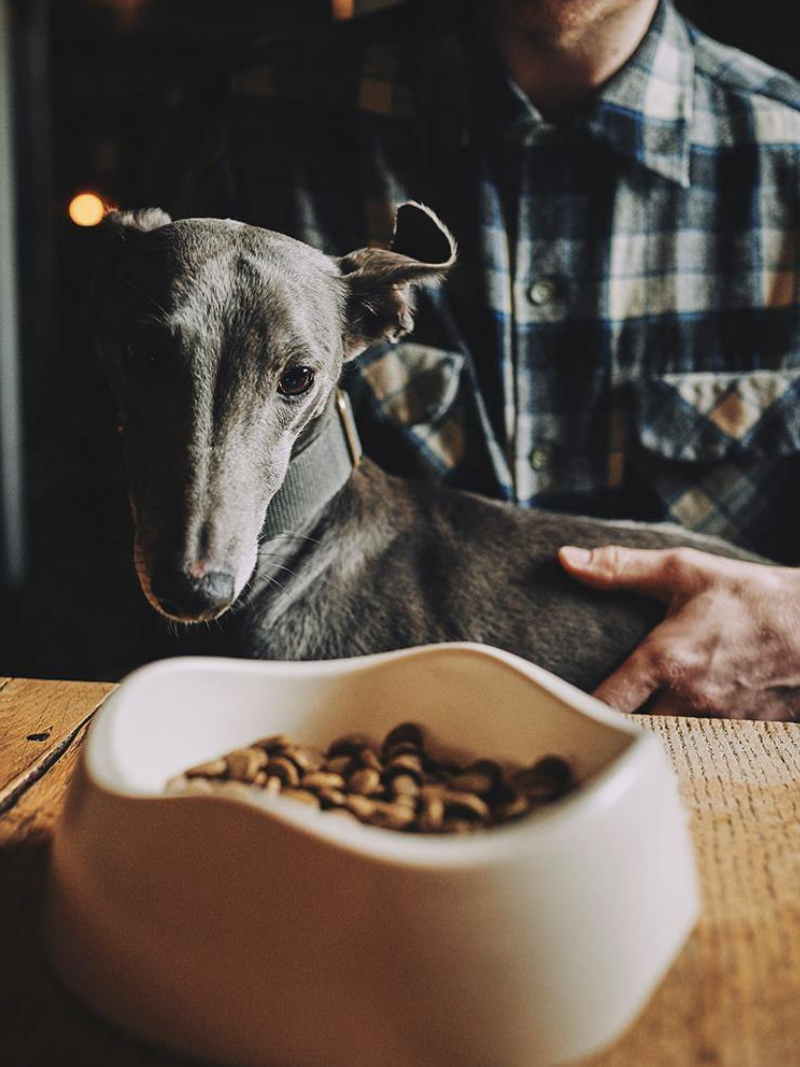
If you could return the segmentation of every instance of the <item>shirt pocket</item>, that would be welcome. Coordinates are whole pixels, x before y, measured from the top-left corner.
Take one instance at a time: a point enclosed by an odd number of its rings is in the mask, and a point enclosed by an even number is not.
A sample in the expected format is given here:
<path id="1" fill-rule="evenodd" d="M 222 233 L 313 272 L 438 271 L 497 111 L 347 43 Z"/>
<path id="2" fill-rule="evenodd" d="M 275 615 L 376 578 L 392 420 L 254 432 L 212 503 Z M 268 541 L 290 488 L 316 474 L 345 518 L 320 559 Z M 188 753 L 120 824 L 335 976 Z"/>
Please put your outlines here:
<path id="1" fill-rule="evenodd" d="M 705 372 L 670 374 L 643 381 L 638 388 L 635 414 L 639 441 L 643 448 L 666 459 L 692 463 L 711 463 L 723 460 L 773 459 L 800 452 L 800 368 L 779 370 L 758 370 L 736 373 L 715 373 Z"/>
<path id="2" fill-rule="evenodd" d="M 395 345 L 380 345 L 367 352 L 359 365 L 360 375 L 367 386 L 377 415 L 400 430 L 434 473 L 443 474 L 457 466 L 464 455 L 464 438 L 459 409 L 459 398 L 465 361 L 464 353 L 411 342 L 402 342 Z"/>
<path id="3" fill-rule="evenodd" d="M 794 540 L 797 483 L 800 466 L 800 368 L 729 373 L 700 372 L 667 374 L 638 382 L 634 402 L 635 438 L 629 458 L 629 475 L 640 498 L 647 499 L 647 517 L 672 520 L 699 532 L 726 538 L 777 560 L 795 555 Z"/>

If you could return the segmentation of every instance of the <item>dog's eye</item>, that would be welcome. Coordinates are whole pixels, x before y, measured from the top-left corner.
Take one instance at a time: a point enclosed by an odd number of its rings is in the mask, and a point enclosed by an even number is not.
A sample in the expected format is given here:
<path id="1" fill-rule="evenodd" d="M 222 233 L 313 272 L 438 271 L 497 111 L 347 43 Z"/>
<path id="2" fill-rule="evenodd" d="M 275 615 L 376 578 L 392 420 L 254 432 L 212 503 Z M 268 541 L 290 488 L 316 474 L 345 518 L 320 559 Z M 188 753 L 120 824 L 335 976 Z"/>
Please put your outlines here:
<path id="1" fill-rule="evenodd" d="M 312 368 L 305 366 L 298 366 L 286 371 L 279 380 L 278 391 L 281 395 L 292 397 L 300 395 L 308 391 L 313 383 L 314 379 L 314 372 Z"/>

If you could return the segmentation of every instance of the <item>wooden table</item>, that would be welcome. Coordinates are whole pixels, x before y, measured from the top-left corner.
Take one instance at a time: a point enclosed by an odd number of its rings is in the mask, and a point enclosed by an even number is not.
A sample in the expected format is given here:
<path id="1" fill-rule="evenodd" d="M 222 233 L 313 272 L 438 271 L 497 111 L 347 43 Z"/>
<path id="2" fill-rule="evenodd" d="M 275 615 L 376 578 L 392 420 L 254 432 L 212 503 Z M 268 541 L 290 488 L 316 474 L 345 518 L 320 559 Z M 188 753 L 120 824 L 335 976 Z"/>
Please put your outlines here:
<path id="1" fill-rule="evenodd" d="M 661 734 L 680 781 L 683 797 L 690 810 L 704 892 L 704 914 L 687 947 L 639 1019 L 613 1048 L 581 1062 L 580 1067 L 796 1067 L 800 1059 L 800 725 L 640 717 L 640 724 Z M 140 1047 L 88 1015 L 48 977 L 37 938 L 41 895 L 49 839 L 92 712 L 114 687 L 107 684 L 0 679 L 0 1065 L 11 1067 L 176 1067 L 177 1058 Z"/>

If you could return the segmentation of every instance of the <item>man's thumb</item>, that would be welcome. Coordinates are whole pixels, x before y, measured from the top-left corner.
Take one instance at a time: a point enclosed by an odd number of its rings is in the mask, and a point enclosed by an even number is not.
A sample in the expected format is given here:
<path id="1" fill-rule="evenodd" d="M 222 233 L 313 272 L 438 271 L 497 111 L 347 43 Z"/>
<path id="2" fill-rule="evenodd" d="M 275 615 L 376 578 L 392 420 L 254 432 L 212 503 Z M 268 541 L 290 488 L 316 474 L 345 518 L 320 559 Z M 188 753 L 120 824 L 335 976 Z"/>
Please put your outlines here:
<path id="1" fill-rule="evenodd" d="M 673 550 L 655 550 L 633 549 L 615 545 L 608 545 L 589 550 L 572 546 L 565 546 L 560 549 L 558 555 L 561 564 L 569 574 L 590 587 L 603 590 L 623 589 L 653 596 L 668 602 L 682 584 L 681 578 L 684 566 L 680 553 Z"/>

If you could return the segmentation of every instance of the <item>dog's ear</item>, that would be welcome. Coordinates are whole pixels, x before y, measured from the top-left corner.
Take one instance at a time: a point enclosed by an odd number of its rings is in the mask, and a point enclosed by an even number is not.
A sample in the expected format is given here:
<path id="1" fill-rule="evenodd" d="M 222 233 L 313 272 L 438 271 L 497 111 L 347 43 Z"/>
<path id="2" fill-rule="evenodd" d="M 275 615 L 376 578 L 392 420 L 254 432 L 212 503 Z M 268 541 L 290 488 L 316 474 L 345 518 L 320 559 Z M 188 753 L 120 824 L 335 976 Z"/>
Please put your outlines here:
<path id="1" fill-rule="evenodd" d="M 172 219 L 164 210 L 155 207 L 130 210 L 115 210 L 106 215 L 102 224 L 108 234 L 123 237 L 133 232 L 148 232 L 170 223 Z"/>
<path id="2" fill-rule="evenodd" d="M 345 333 L 345 358 L 352 359 L 378 340 L 396 341 L 413 329 L 413 286 L 439 282 L 456 261 L 456 243 L 450 231 L 428 207 L 409 201 L 399 207 L 396 215 L 394 235 L 390 249 L 364 248 L 351 253 L 338 261 L 340 272 L 348 287 Z"/>
<path id="3" fill-rule="evenodd" d="M 140 234 L 152 231 L 172 222 L 170 216 L 160 208 L 145 208 L 133 210 L 113 210 L 107 214 L 98 228 L 99 247 L 89 291 L 89 311 L 93 321 L 97 322 L 108 282 L 128 242 Z"/>

